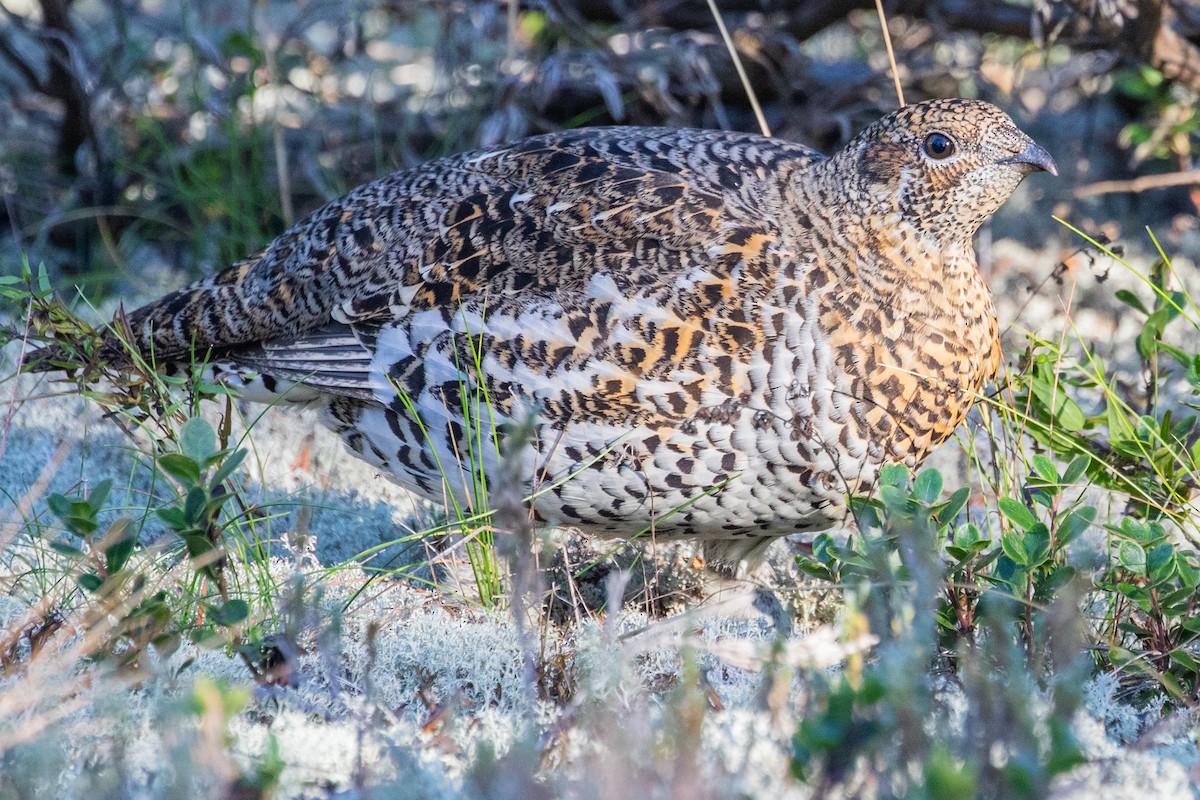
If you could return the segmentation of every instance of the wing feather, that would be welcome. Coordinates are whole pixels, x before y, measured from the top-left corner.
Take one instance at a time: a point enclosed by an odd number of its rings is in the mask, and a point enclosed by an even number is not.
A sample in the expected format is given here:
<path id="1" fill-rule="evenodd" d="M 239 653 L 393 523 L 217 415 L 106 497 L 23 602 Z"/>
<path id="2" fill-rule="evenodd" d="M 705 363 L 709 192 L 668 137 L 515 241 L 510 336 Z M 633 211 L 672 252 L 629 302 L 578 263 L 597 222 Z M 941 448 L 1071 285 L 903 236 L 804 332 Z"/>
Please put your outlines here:
<path id="1" fill-rule="evenodd" d="M 762 226 L 779 209 L 769 206 L 795 172 L 825 159 L 808 148 L 747 134 L 680 129 L 600 128 L 546 135 L 501 148 L 455 156 L 382 178 L 328 204 L 245 262 L 133 312 L 129 318 L 142 347 L 168 359 L 192 352 L 297 336 L 330 323 L 404 312 L 413 298 L 424 307 L 456 303 L 476 292 L 493 297 L 536 287 L 552 295 L 584 290 L 595 271 L 632 283 L 655 283 L 692 267 L 722 234 L 721 224 Z"/>
<path id="2" fill-rule="evenodd" d="M 784 257 L 777 221 L 782 215 L 791 176 L 824 158 L 807 148 L 751 135 L 710 131 L 615 128 L 576 131 L 539 137 L 498 149 L 457 156 L 382 178 L 320 209 L 249 260 L 130 314 L 133 330 L 164 359 L 213 348 L 215 355 L 280 378 L 331 393 L 386 403 L 398 376 L 431 377 L 416 364 L 441 360 L 443 384 L 484 370 L 499 398 L 538 386 L 539 400 L 564 418 L 592 418 L 625 424 L 674 422 L 739 393 L 746 354 L 762 346 L 761 301 L 774 286 L 768 265 Z M 390 362 L 375 351 L 381 330 L 410 350 Z M 474 334 L 482 345 L 474 365 L 461 350 Z"/>

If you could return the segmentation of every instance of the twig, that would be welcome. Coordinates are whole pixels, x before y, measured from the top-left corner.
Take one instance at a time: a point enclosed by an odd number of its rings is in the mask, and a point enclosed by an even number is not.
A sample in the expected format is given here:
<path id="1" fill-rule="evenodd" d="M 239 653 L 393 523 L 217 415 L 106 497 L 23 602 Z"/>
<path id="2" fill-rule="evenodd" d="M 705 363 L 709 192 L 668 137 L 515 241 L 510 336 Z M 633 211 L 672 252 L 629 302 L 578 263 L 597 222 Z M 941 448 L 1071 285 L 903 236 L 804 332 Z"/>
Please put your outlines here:
<path id="1" fill-rule="evenodd" d="M 285 225 L 289 227 L 295 222 L 295 213 L 293 203 L 291 181 L 288 164 L 288 154 L 284 138 L 283 124 L 279 114 L 275 113 L 272 120 L 272 140 L 276 165 L 276 175 L 281 204 L 281 210 Z M 264 48 L 268 64 L 269 80 L 272 85 L 279 85 L 277 54 L 278 42 L 271 42 Z"/>
<path id="2" fill-rule="evenodd" d="M 711 12 L 715 20 L 724 43 L 730 55 L 757 121 L 762 135 L 769 137 L 772 135 L 753 88 L 746 73 L 739 54 L 736 49 L 717 6 L 715 0 L 707 0 Z"/>
<path id="3" fill-rule="evenodd" d="M 21 529 L 21 523 L 28 519 L 34 505 L 46 492 L 51 482 L 62 466 L 74 445 L 78 443 L 78 437 L 68 436 L 62 440 L 27 492 L 22 497 L 14 509 L 0 520 L 0 551 L 4 551 Z"/>
<path id="4" fill-rule="evenodd" d="M 898 101 L 901 107 L 906 105 L 900 80 L 889 29 L 883 5 L 883 0 L 875 0 L 890 66 Z"/>
<path id="5" fill-rule="evenodd" d="M 508 0 L 506 27 L 506 42 L 505 69 L 515 73 L 514 65 L 516 57 L 516 42 L 519 23 L 519 0 Z"/>
<path id="6" fill-rule="evenodd" d="M 6 449 L 8 435 L 16 410 L 20 384 L 20 380 L 14 380 L 12 392 L 0 431 L 0 459 L 2 459 Z M 15 373 L 19 376 L 23 366 L 32 323 L 33 307 L 31 303 L 27 308 L 20 340 L 21 344 L 21 351 L 18 355 Z"/>
<path id="7" fill-rule="evenodd" d="M 1154 189 L 1200 184 L 1200 168 L 1184 171 L 1144 176 L 1126 180 L 1113 180 L 1101 181 L 1078 187 L 1073 191 L 1076 198 L 1084 198 L 1107 193 L 1137 193 Z"/>
<path id="8" fill-rule="evenodd" d="M 19 53 L 17 49 L 9 40 L 7 36 L 0 36 L 0 53 L 23 77 L 33 91 L 41 93 L 46 93 L 46 87 L 36 69 Z"/>

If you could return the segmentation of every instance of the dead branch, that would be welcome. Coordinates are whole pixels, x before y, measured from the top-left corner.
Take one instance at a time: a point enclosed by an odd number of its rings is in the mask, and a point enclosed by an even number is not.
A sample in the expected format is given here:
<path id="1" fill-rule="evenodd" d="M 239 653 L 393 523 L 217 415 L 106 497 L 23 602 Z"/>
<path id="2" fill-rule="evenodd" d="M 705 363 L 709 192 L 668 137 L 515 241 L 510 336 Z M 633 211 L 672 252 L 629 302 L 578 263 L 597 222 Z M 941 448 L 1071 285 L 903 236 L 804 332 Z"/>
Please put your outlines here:
<path id="1" fill-rule="evenodd" d="M 1178 172 L 1145 176 L 1124 180 L 1111 180 L 1101 181 L 1077 187 L 1074 191 L 1075 198 L 1085 198 L 1103 194 L 1116 193 L 1136 193 L 1156 189 L 1200 184 L 1200 168 Z"/>
<path id="2" fill-rule="evenodd" d="M 1182 14 L 1166 0 L 1133 0 L 1127 3 L 1098 3 L 1094 0 L 1067 0 L 1050 10 L 1055 22 L 1068 21 L 1062 41 L 1086 49 L 1101 47 L 1118 49 L 1163 72 L 1168 77 L 1200 90 L 1200 46 L 1187 37 L 1200 26 L 1200 14 L 1185 7 Z M 890 0 L 884 4 L 888 16 L 925 20 L 944 31 L 967 31 L 1028 38 L 1032 36 L 1032 8 L 1000 0 Z M 802 3 L 789 3 L 778 0 L 721 0 L 719 6 L 731 28 L 745 27 L 751 14 L 769 21 L 771 27 L 802 41 L 845 19 L 851 11 L 873 8 L 873 0 L 812 0 Z M 629 23 L 632 17 L 639 27 L 661 26 L 678 30 L 714 28 L 705 0 L 663 0 L 651 3 L 631 3 L 626 0 L 557 0 L 555 4 L 586 20 Z"/>
<path id="3" fill-rule="evenodd" d="M 19 47 L 8 37 L 6 29 L 0 29 L 0 55 L 13 66 L 26 82 L 29 88 L 36 92 L 42 93 L 46 92 L 45 84 L 35 66 L 28 61 L 20 52 Z M 10 23 L 18 19 L 0 2 L 0 11 Z M 22 25 L 14 24 L 7 30 L 21 31 Z"/>
<path id="4" fill-rule="evenodd" d="M 1031 8 L 996 0 L 885 0 L 885 10 L 889 17 L 903 16 L 940 22 L 952 30 L 984 32 L 1023 37 L 1030 36 Z M 771 17 L 772 27 L 802 41 L 845 19 L 851 11 L 874 9 L 874 0 L 808 0 L 798 3 L 781 0 L 719 0 L 718 5 L 731 27 L 739 27 L 738 18 L 751 14 Z M 558 0 L 553 5 L 570 10 L 585 20 L 629 23 L 635 19 L 638 27 L 662 26 L 677 30 L 714 28 L 706 0 L 663 0 L 647 3 L 635 3 L 628 0 Z"/>
<path id="5" fill-rule="evenodd" d="M 76 40 L 76 33 L 70 14 L 71 0 L 40 0 L 44 30 L 43 29 L 49 73 L 46 85 L 47 94 L 59 100 L 63 106 L 63 118 L 59 128 L 59 140 L 56 148 L 61 168 L 69 175 L 76 175 L 75 156 L 78 150 L 93 134 L 89 111 L 89 99 L 72 65 L 70 49 Z"/>

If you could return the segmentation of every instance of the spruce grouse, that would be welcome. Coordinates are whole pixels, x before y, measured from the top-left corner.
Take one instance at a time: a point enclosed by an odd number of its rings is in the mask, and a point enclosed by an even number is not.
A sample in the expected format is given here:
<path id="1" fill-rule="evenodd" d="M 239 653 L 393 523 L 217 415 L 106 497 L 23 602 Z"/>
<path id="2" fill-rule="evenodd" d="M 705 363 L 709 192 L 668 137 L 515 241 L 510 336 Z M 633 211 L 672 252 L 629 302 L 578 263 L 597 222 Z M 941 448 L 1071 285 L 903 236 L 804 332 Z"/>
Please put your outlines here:
<path id="1" fill-rule="evenodd" d="M 207 357 L 219 378 L 251 399 L 314 404 L 351 450 L 426 498 L 471 495 L 475 458 L 485 474 L 498 475 L 502 438 L 519 427 L 530 440 L 517 457 L 538 519 L 604 535 L 698 536 L 726 564 L 754 554 L 774 536 L 826 527 L 844 517 L 848 493 L 870 491 L 882 463 L 918 464 L 954 431 L 1000 363 L 997 324 L 988 290 L 977 271 L 972 235 L 1031 171 L 1057 172 L 1052 158 L 992 104 L 955 98 L 908 105 L 872 124 L 832 158 L 792 143 L 745 133 L 625 127 L 572 130 L 442 159 L 376 180 L 321 208 L 254 257 L 128 314 L 137 345 L 160 365 Z M 58 350 L 34 353 L 35 369 L 51 369 Z"/>

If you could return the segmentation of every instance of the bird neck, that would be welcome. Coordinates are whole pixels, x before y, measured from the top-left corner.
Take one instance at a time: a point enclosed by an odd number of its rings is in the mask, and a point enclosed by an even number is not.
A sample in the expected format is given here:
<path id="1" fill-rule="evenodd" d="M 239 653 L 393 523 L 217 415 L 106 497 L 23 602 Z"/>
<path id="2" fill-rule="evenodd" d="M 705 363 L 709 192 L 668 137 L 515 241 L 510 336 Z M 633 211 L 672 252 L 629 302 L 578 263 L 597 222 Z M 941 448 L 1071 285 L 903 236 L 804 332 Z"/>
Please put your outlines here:
<path id="1" fill-rule="evenodd" d="M 987 296 L 987 289 L 978 271 L 972 236 L 957 229 L 939 231 L 906 214 L 893 193 L 881 191 L 881 185 L 838 163 L 837 156 L 816 166 L 816 173 L 796 186 L 795 191 L 808 195 L 805 207 L 835 210 L 813 223 L 819 238 L 827 240 L 833 251 L 843 255 L 829 259 L 834 270 L 845 272 L 840 278 L 871 296 L 902 311 L 926 318 L 954 316 L 960 299 Z"/>

